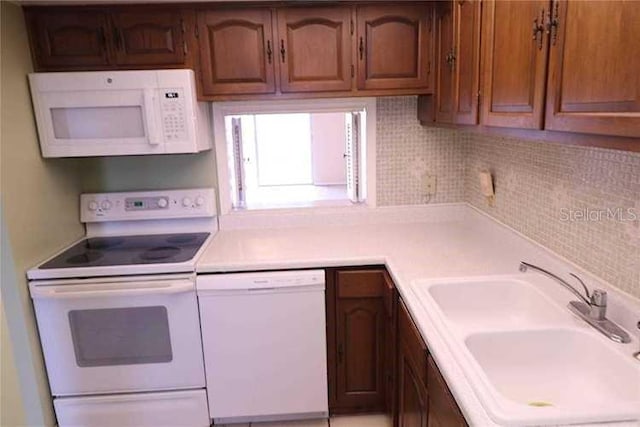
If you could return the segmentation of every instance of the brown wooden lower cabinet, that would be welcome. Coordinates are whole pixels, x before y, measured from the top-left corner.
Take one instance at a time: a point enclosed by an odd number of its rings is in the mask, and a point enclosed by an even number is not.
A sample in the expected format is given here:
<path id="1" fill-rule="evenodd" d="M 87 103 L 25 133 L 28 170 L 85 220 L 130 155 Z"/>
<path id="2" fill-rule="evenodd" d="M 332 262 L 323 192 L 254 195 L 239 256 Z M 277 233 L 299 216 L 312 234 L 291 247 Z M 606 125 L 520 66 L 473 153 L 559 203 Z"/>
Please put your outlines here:
<path id="1" fill-rule="evenodd" d="M 428 349 L 421 337 L 404 304 L 400 303 L 398 317 L 398 337 L 397 404 L 398 412 L 397 419 L 399 427 L 443 427 L 468 426 L 435 362 L 429 354 Z"/>
<path id="2" fill-rule="evenodd" d="M 395 337 L 395 290 L 383 267 L 354 269 L 327 269 L 327 318 L 329 389 L 329 409 L 332 414 L 379 412 L 392 411 L 393 393 L 393 352 Z"/>
<path id="3" fill-rule="evenodd" d="M 405 306 L 401 302 L 398 317 L 398 356 L 397 385 L 398 426 L 407 427 L 426 427 L 428 423 L 427 361 L 427 348 L 411 319 Z"/>
<path id="4" fill-rule="evenodd" d="M 466 426 L 468 425 L 465 420 L 436 364 L 430 355 L 428 361 L 427 385 L 429 392 L 429 402 L 428 423 L 429 427 L 447 427 Z"/>
<path id="5" fill-rule="evenodd" d="M 466 422 L 451 393 L 406 307 L 398 296 L 393 281 L 383 266 L 367 267 L 331 268 L 326 270 L 326 298 L 327 316 L 329 407 L 330 414 L 367 413 L 387 413 L 394 421 L 394 427 L 432 427 L 467 426 Z"/>

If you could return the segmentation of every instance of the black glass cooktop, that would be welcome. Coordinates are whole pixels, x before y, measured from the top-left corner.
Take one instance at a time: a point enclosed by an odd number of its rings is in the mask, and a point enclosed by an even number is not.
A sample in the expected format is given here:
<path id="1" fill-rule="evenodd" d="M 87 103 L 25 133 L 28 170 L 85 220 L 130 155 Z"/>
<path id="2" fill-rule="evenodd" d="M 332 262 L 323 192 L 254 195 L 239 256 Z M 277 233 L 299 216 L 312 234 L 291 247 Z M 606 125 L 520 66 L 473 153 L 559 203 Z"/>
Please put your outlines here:
<path id="1" fill-rule="evenodd" d="M 96 237 L 86 239 L 78 243 L 54 258 L 41 265 L 39 269 L 48 269 L 109 266 L 172 263 L 178 263 L 187 261 L 193 258 L 207 238 L 210 233 L 180 233 L 174 234 Z"/>

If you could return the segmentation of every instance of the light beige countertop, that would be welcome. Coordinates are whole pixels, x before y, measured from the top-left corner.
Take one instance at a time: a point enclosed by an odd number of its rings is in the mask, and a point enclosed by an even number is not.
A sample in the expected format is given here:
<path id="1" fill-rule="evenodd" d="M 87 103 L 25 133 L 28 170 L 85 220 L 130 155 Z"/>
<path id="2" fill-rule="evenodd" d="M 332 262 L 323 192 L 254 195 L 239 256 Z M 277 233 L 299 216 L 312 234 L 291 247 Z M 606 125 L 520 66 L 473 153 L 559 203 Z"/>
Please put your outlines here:
<path id="1" fill-rule="evenodd" d="M 570 272 L 578 272 L 590 288 L 600 287 L 609 291 L 609 316 L 633 334 L 633 351 L 638 345 L 638 337 L 632 328 L 640 317 L 640 301 L 619 291 L 505 226 L 464 204 L 387 208 L 345 214 L 340 211 L 317 215 L 281 214 L 247 215 L 245 219 L 235 220 L 221 219 L 221 228 L 197 263 L 197 274 L 229 272 L 386 264 L 399 291 L 469 424 L 483 426 L 496 425 L 484 409 L 441 334 L 430 325 L 430 319 L 423 306 L 413 292 L 412 285 L 415 280 L 451 277 L 518 274 L 519 261 L 523 260 L 542 266 L 564 277 Z M 573 296 L 558 286 L 557 295 L 569 301 Z M 606 424 L 618 426 L 640 425 L 640 422 Z"/>

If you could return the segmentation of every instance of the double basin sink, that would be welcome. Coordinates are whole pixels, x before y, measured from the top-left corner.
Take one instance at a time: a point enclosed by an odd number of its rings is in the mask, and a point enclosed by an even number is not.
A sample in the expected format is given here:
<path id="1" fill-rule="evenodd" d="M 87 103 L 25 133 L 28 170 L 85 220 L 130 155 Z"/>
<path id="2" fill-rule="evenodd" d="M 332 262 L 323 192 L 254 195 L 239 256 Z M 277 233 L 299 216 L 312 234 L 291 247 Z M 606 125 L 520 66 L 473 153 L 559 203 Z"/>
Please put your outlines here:
<path id="1" fill-rule="evenodd" d="M 569 312 L 567 308 L 550 298 L 533 283 L 514 276 L 491 277 L 441 281 L 421 281 L 414 283 L 414 290 L 433 323 L 447 343 L 487 412 L 496 423 L 503 425 L 549 425 L 631 420 L 640 420 L 640 363 L 632 357 L 632 344 L 619 344 L 609 340 Z"/>

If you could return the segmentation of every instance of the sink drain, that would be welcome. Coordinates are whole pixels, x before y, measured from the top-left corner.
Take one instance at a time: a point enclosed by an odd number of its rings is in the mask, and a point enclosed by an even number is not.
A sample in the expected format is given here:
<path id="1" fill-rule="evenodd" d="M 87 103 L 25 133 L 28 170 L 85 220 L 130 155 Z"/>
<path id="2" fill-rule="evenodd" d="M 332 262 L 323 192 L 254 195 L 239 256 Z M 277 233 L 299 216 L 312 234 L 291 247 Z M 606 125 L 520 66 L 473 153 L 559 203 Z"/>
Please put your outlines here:
<path id="1" fill-rule="evenodd" d="M 536 407 L 548 407 L 553 406 L 553 404 L 549 402 L 543 401 L 531 401 L 527 403 L 529 406 Z"/>

